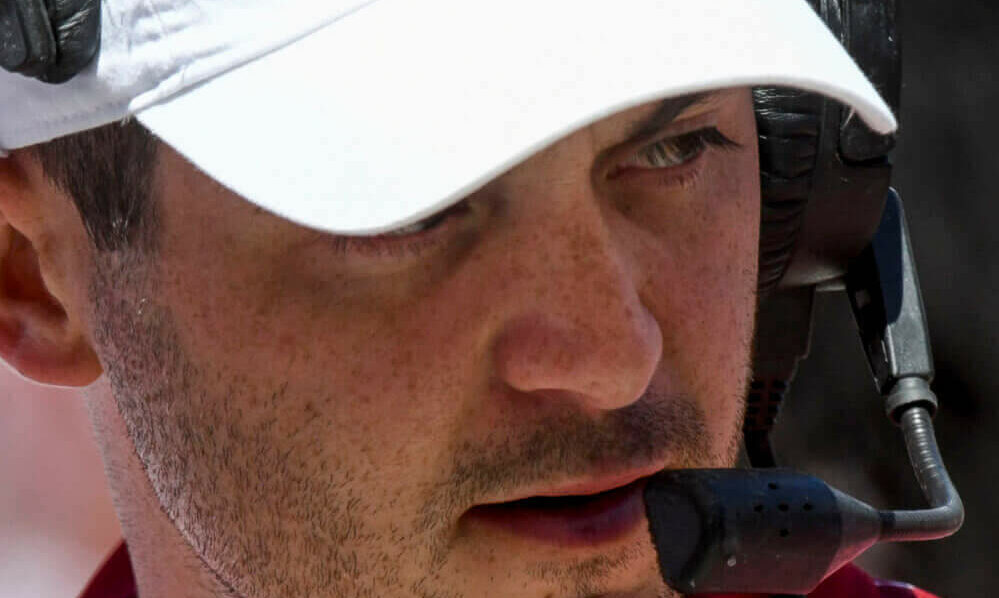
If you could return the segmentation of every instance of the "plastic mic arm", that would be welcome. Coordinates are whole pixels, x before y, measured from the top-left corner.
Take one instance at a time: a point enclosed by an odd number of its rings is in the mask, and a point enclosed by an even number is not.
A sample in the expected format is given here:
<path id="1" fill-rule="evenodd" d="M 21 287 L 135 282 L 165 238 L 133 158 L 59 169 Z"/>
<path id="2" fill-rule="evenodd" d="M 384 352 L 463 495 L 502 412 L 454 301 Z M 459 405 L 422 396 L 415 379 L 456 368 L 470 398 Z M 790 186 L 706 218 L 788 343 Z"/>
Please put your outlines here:
<path id="1" fill-rule="evenodd" d="M 734 469 L 665 471 L 651 477 L 645 489 L 646 511 L 662 577 L 670 586 L 684 594 L 716 593 L 808 594 L 827 576 L 877 542 L 936 539 L 954 533 L 963 521 L 963 506 L 941 460 L 930 420 L 937 401 L 929 387 L 932 365 L 925 319 L 900 198 L 891 190 L 877 235 L 847 274 L 847 290 L 856 315 L 872 371 L 890 417 L 901 426 L 915 475 L 931 508 L 911 511 L 878 510 L 833 488 L 813 476 L 780 469 L 738 470 Z"/>
<path id="2" fill-rule="evenodd" d="M 938 450 L 931 420 L 937 409 L 937 398 L 930 388 L 933 372 L 929 336 L 902 202 L 895 190 L 890 188 L 878 232 L 870 245 L 851 268 L 847 276 L 847 291 L 859 328 L 866 355 L 879 392 L 884 396 L 886 413 L 902 429 L 911 463 L 920 486 L 931 507 L 924 510 L 883 512 L 883 528 L 880 541 L 907 541 L 935 539 L 951 535 L 959 529 L 964 519 L 963 504 L 950 479 Z"/>

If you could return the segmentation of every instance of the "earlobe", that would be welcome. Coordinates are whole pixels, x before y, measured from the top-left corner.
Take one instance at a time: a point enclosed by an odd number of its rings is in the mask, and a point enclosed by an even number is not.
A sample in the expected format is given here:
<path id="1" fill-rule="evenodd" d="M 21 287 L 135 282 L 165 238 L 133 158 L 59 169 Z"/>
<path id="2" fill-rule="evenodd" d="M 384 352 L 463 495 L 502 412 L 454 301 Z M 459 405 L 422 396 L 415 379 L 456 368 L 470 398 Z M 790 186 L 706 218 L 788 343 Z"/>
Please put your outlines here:
<path id="1" fill-rule="evenodd" d="M 87 339 L 57 297 L 52 294 L 46 284 L 37 247 L 47 233 L 41 223 L 44 216 L 41 206 L 46 203 L 39 198 L 22 197 L 32 191 L 32 185 L 19 176 L 17 166 L 9 159 L 0 159 L 0 358 L 25 377 L 44 384 L 64 386 L 86 386 L 101 374 L 101 366 Z"/>

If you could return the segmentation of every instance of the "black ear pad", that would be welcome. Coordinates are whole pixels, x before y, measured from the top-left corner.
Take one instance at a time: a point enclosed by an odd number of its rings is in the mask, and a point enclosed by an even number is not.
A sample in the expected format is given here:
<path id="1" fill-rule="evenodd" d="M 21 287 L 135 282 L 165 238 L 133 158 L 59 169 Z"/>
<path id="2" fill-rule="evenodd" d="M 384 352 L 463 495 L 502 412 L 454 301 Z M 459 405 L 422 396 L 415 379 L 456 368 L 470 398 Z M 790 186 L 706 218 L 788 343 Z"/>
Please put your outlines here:
<path id="1" fill-rule="evenodd" d="M 781 88 L 760 88 L 753 92 L 759 136 L 762 205 L 759 271 L 759 290 L 762 299 L 776 288 L 835 284 L 846 271 L 850 262 L 872 238 L 877 227 L 890 180 L 891 168 L 889 156 L 895 137 L 879 135 L 869 130 L 851 109 L 821 95 Z M 895 0 L 808 0 L 890 105 L 897 112 L 901 71 Z"/>
<path id="2" fill-rule="evenodd" d="M 748 393 L 744 431 L 745 447 L 751 464 L 766 468 L 776 464 L 768 437 L 800 360 L 808 353 L 814 296 L 817 288 L 835 289 L 855 258 L 870 241 L 876 231 L 889 188 L 891 172 L 889 154 L 895 138 L 874 133 L 847 107 L 817 94 L 781 88 L 759 88 L 753 94 L 758 129 L 762 204 L 760 226 L 757 330 L 753 358 L 753 379 Z M 901 65 L 899 37 L 896 25 L 897 0 L 807 0 L 897 114 L 899 104 Z"/>
<path id="3" fill-rule="evenodd" d="M 0 66 L 9 71 L 19 73 L 49 83 L 62 83 L 72 78 L 90 63 L 98 53 L 100 38 L 100 0 L 1 0 L 0 5 Z"/>
<path id="4" fill-rule="evenodd" d="M 823 98 L 814 94 L 783 88 L 755 88 L 753 95 L 759 142 L 761 189 L 761 209 L 758 288 L 761 296 L 765 296 L 781 279 L 789 263 L 811 189 L 818 148 Z"/>
<path id="5" fill-rule="evenodd" d="M 69 79 L 83 69 L 97 55 L 100 39 L 100 0 L 48 0 L 53 33 L 58 50 L 57 59 L 43 76 L 42 80 L 51 83 L 59 83 Z"/>

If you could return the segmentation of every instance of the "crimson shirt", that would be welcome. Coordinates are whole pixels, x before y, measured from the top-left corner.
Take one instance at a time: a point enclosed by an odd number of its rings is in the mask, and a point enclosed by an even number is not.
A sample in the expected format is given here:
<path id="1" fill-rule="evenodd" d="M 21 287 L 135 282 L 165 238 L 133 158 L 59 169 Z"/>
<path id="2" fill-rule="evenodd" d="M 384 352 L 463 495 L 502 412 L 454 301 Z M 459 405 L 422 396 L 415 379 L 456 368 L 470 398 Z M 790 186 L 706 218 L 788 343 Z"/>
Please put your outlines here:
<path id="1" fill-rule="evenodd" d="M 828 578 L 811 594 L 808 598 L 938 598 L 933 595 L 905 584 L 875 580 L 854 565 L 847 565 Z M 126 544 L 122 542 L 114 551 L 92 578 L 79 598 L 139 598 Z M 712 598 L 754 598 L 747 595 L 713 595 Z"/>

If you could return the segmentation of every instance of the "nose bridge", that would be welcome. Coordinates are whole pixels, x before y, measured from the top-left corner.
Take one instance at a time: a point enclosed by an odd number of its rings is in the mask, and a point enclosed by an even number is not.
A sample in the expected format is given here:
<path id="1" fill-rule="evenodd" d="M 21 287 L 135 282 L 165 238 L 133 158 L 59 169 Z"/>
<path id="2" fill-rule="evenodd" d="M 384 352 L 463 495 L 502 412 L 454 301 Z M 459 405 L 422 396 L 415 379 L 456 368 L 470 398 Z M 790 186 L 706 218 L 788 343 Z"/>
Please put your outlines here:
<path id="1" fill-rule="evenodd" d="M 622 243 L 618 243 L 598 201 L 587 186 L 573 185 L 573 198 L 548 196 L 521 232 L 526 238 L 513 240 L 510 256 L 516 263 L 507 288 L 516 289 L 516 307 L 501 332 L 496 347 L 496 369 L 507 384 L 522 392 L 543 392 L 550 396 L 574 397 L 595 409 L 615 409 L 634 402 L 645 392 L 661 356 L 662 338 L 658 323 L 641 301 L 639 268 Z"/>
<path id="2" fill-rule="evenodd" d="M 632 319 L 635 309 L 641 307 L 637 286 L 635 266 L 617 245 L 599 213 L 599 209 L 583 206 L 575 209 L 570 217 L 563 219 L 561 225 L 548 231 L 546 238 L 546 250 L 540 281 L 550 287 L 545 294 L 551 302 L 546 309 L 595 332 L 600 328 L 629 327 L 625 320 Z"/>

